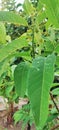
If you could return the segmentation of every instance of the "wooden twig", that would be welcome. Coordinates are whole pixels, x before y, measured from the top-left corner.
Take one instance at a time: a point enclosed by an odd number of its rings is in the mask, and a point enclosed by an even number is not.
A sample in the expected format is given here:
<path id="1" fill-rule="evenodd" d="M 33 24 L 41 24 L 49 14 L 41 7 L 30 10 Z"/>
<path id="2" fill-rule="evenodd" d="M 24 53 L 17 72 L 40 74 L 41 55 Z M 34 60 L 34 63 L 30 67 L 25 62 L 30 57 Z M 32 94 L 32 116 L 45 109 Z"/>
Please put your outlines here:
<path id="1" fill-rule="evenodd" d="M 55 130 L 55 129 L 59 128 L 59 125 L 57 125 L 52 128 L 51 129 L 51 130 Z"/>
<path id="2" fill-rule="evenodd" d="M 59 109 L 57 105 L 51 92 L 50 91 L 50 95 L 53 102 L 59 114 Z"/>

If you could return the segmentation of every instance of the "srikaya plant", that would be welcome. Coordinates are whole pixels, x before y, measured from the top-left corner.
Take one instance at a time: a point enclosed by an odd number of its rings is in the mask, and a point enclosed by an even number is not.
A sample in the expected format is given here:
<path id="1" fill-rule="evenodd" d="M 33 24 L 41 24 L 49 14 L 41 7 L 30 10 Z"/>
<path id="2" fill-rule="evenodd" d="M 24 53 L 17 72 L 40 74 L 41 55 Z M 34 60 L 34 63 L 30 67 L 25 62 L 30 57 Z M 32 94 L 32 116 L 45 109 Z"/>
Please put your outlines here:
<path id="1" fill-rule="evenodd" d="M 29 62 L 24 62 L 18 65 L 15 70 L 15 83 L 16 91 L 20 97 L 23 97 L 26 93 L 28 97 L 31 104 L 32 111 L 36 126 L 36 129 L 41 130 L 39 129 L 43 129 L 44 126 L 47 119 L 48 114 L 49 96 L 50 88 L 52 85 L 54 73 L 54 64 L 56 64 L 55 60 L 55 58 L 57 62 L 57 59 L 54 54 L 50 54 L 53 53 L 57 53 L 57 57 L 59 52 L 58 53 L 59 46 L 56 42 L 54 45 L 53 39 L 51 43 L 51 39 L 47 39 L 47 35 L 45 38 L 43 32 L 44 28 L 44 26 L 47 30 L 50 25 L 53 25 L 58 28 L 59 27 L 58 18 L 58 10 L 57 5 L 58 7 L 59 1 L 58 3 L 54 0 L 51 4 L 51 0 L 48 1 L 50 2 L 47 2 L 44 0 L 44 2 L 40 1 L 39 0 L 36 8 L 27 0 L 25 0 L 23 6 L 24 10 L 23 14 L 20 15 L 16 13 L 16 14 L 12 12 L 7 12 L 1 11 L 0 14 L 0 21 L 9 22 L 10 24 L 10 22 L 14 24 L 27 26 L 28 28 L 27 33 L 26 33 L 19 38 L 15 40 L 13 40 L 10 44 L 4 45 L 4 47 L 0 49 L 0 60 L 3 65 L 3 60 L 7 60 L 8 57 L 9 61 L 11 57 L 15 57 L 20 56 L 24 58 L 24 61 L 28 61 Z M 47 46 L 47 43 L 49 47 L 50 44 L 50 48 L 52 45 L 52 50 L 51 50 L 47 51 L 47 54 L 43 54 L 43 58 L 42 55 L 42 48 L 45 53 L 45 41 Z M 24 48 L 26 48 L 29 47 L 29 50 L 26 55 Z M 50 9 L 50 5 L 54 11 L 54 14 Z M 57 11 L 57 15 L 55 15 L 56 13 L 56 9 Z M 17 51 L 19 48 L 19 52 Z M 53 20 L 54 18 L 55 20 L 55 21 Z M 47 50 L 48 50 L 48 46 L 47 48 Z M 55 10 L 54 8 L 55 5 Z"/>
<path id="2" fill-rule="evenodd" d="M 29 98 L 30 96 L 31 98 L 30 102 L 31 100 L 31 104 L 33 111 L 35 119 L 36 117 L 36 122 L 38 117 L 37 115 L 39 112 L 38 113 L 39 109 L 38 111 L 36 110 L 35 112 L 35 108 L 38 109 L 40 108 L 37 108 L 37 104 L 39 103 L 36 102 L 36 107 L 33 106 L 35 106 L 35 102 L 36 100 L 33 99 L 37 99 L 37 95 L 38 95 L 39 91 L 38 92 L 38 93 L 36 91 L 36 97 L 35 96 L 35 95 L 32 97 L 33 94 L 31 96 L 31 91 L 33 93 L 34 90 L 34 94 L 35 93 L 34 89 L 32 89 L 36 87 L 36 90 L 37 91 L 37 88 L 36 85 L 33 85 L 36 83 L 37 85 L 37 82 L 40 80 L 37 81 L 36 79 L 36 81 L 34 84 L 34 80 L 35 81 L 33 77 L 34 77 L 34 75 L 37 77 L 36 74 L 36 72 L 33 72 L 35 69 L 35 67 L 33 70 L 33 67 L 31 71 L 31 68 L 30 70 L 26 70 L 25 68 L 25 64 L 24 67 L 22 64 L 24 63 L 21 64 L 16 68 L 15 73 L 15 78 L 16 76 L 15 80 L 16 88 L 17 93 L 20 93 L 18 94 L 22 96 L 23 93 L 21 92 L 26 91 L 24 89 L 27 85 L 27 87 L 30 93 L 30 94 Z M 45 45 L 45 48 L 47 47 L 47 55 L 46 53 L 45 56 L 46 56 L 51 53 L 54 52 L 54 47 L 56 43 L 57 46 L 57 44 L 56 42 L 53 46 L 52 42 L 54 42 L 54 39 L 51 40 L 50 38 L 52 37 L 48 37 L 48 33 L 46 38 L 46 36 L 44 37 L 45 41 L 44 40 L 44 46 L 42 47 L 43 49 Z M 34 44 L 34 49 L 32 48 L 33 49 L 32 52 L 32 57 L 34 58 L 36 56 L 35 51 L 35 43 L 41 43 L 39 42 L 39 38 L 41 37 L 37 37 L 41 35 L 38 34 L 38 32 L 41 30 L 39 30 L 37 33 L 37 34 L 35 35 L 32 35 L 33 37 L 32 38 L 35 37 L 34 38 L 34 40 L 32 39 L 31 38 L 31 35 L 30 36 L 31 41 L 32 40 L 31 42 L 33 46 L 33 42 Z M 20 77 L 21 74 L 21 70 L 22 72 L 22 74 L 26 76 L 23 76 L 25 77 L 25 81 L 23 77 L 21 80 L 21 75 Z M 36 62 L 35 65 L 37 64 L 37 60 L 38 61 L 38 64 L 40 64 L 39 60 L 38 59 L 41 59 L 39 58 L 37 59 L 36 58 Z M 33 18 L 31 20 L 32 24 L 31 25 L 34 23 L 35 23 L 36 23 L 35 18 L 34 21 L 35 22 L 32 22 Z M 41 54 L 41 49 L 40 51 L 41 47 L 40 49 L 41 46 L 39 45 L 40 54 L 39 52 L 40 56 Z M 18 91 L 20 90 L 19 87 L 23 89 L 22 90 L 23 91 Z M 34 31 L 32 34 L 35 34 L 36 32 Z M 41 68 L 43 69 L 42 65 L 41 63 Z M 42 117 L 41 115 L 41 118 L 44 118 L 46 116 Z M 35 27 L 36 24 L 34 24 L 34 29 Z M 26 11 L 29 13 L 30 13 L 28 10 Z M 19 73 L 17 77 L 17 75 L 18 71 Z M 25 87 L 23 88 L 22 87 L 24 86 L 25 83 Z M 44 120 L 41 120 L 41 124 L 42 122 Z M 41 128 L 39 127 L 38 129 L 43 129 Z M 38 120 L 40 120 L 40 115 L 39 118 Z M 32 31 L 34 30 L 30 30 L 30 32 Z M 38 40 L 36 42 L 34 41 L 36 40 Z M 45 49 L 44 50 L 44 52 L 46 52 Z M 34 73 L 32 76 L 32 72 Z M 20 82 L 19 84 L 19 80 L 20 78 Z M 44 125 L 42 123 L 42 126 L 41 127 Z M 38 66 L 40 66 L 40 65 L 36 65 Z M 33 79 L 33 82 L 30 82 L 32 81 Z M 27 9 L 30 7 L 26 8 Z M 26 72 L 29 71 L 28 73 Z M 36 86 L 35 87 L 34 87 L 32 86 Z M 46 103 L 46 98 L 45 101 Z M 42 39 L 42 35 L 41 38 Z M 42 40 L 41 41 L 42 44 Z M 47 45 L 48 46 L 49 46 L 48 48 Z M 20 68 L 20 72 L 19 70 Z M 29 93 L 27 94 L 29 95 Z M 35 114 L 36 112 L 36 116 Z M 38 124 L 40 124 L 39 122 Z M 26 4 L 26 1 L 25 2 Z M 36 39 L 35 38 L 38 38 Z M 42 77 L 41 78 L 42 80 Z M 39 100 L 39 97 L 38 98 Z"/>

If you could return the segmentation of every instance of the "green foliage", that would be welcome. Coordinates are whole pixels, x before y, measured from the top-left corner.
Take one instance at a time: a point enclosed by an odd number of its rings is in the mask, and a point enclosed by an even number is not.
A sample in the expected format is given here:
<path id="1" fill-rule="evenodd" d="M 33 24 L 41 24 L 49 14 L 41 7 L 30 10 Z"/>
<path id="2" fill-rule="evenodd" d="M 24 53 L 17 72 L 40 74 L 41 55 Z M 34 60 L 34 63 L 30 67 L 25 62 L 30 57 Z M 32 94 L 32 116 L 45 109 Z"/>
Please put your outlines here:
<path id="1" fill-rule="evenodd" d="M 6 60 L 4 60 L 1 62 L 0 63 L 0 77 L 4 72 L 5 71 L 6 71 L 9 65 L 8 60 L 4 59 Z"/>
<path id="2" fill-rule="evenodd" d="M 39 57 L 35 59 L 34 58 L 33 65 L 34 67 L 38 69 L 34 69 L 30 70 L 29 78 L 28 83 L 28 92 L 32 107 L 33 113 L 35 120 L 36 125 L 39 127 L 43 127 L 47 119 L 48 113 L 49 96 L 50 87 L 53 81 L 54 71 L 54 66 L 53 68 L 55 61 L 55 56 L 53 55 L 49 56 L 47 58 Z M 38 103 L 39 101 L 39 105 Z M 36 103 L 36 107 L 35 105 Z"/>
<path id="3" fill-rule="evenodd" d="M 54 96 L 56 93 L 57 97 L 59 95 L 58 91 L 58 87 L 56 90 L 52 90 L 51 89 L 57 86 L 58 86 L 58 83 L 53 83 L 54 75 L 55 72 L 58 78 L 59 74 L 58 76 L 59 68 L 59 32 L 58 27 L 59 29 L 59 1 L 54 0 L 50 0 L 46 2 L 46 0 L 33 1 L 25 0 L 23 6 L 23 11 L 20 13 L 16 12 L 4 11 L 0 11 L 0 16 L 1 26 L 0 37 L 1 42 L 0 55 L 0 95 L 2 95 L 7 98 L 9 102 L 17 101 L 16 100 L 20 95 L 20 97 L 24 97 L 26 95 L 29 101 L 30 107 L 28 111 L 28 107 L 24 113 L 24 109 L 23 109 L 16 113 L 14 117 L 15 121 L 15 123 L 21 120 L 25 123 L 23 129 L 27 123 L 32 122 L 29 124 L 33 124 L 32 117 L 34 121 L 35 120 L 36 129 L 39 130 L 44 128 L 46 124 L 48 124 L 58 116 L 58 112 L 56 117 L 54 114 L 55 114 L 54 107 L 55 103 L 50 104 L 51 98 L 50 100 L 49 95 L 50 89 L 52 93 Z M 11 36 L 10 37 L 10 43 L 6 41 L 6 34 Z M 1 22 L 4 22 L 7 30 L 5 30 L 4 24 Z M 52 105 L 51 109 L 48 105 Z M 4 34 L 4 38 L 3 39 L 2 33 Z M 49 109 L 51 112 L 48 111 L 48 107 Z M 25 30 L 23 32 L 22 28 L 23 29 Z M 30 117 L 30 113 L 31 111 L 31 115 Z M 51 118 L 49 116 L 50 114 Z M 57 28 L 52 28 L 55 27 Z"/>
<path id="4" fill-rule="evenodd" d="M 59 53 L 59 44 L 57 44 L 54 51 L 57 53 Z"/>
<path id="5" fill-rule="evenodd" d="M 14 78 L 15 82 L 16 91 L 20 97 L 22 97 L 26 94 L 27 84 L 27 76 L 29 69 L 29 68 L 28 64 L 23 62 L 23 63 L 18 64 L 18 65 L 15 70 L 14 74 Z"/>
<path id="6" fill-rule="evenodd" d="M 58 28 L 59 28 L 59 16 L 58 18 L 59 14 L 59 1 L 57 0 L 58 1 L 54 0 L 55 1 L 51 0 L 47 1 L 46 0 L 42 1 L 44 0 L 39 0 L 38 5 L 38 7 L 37 7 L 40 12 L 39 8 L 40 9 L 43 11 L 43 12 L 41 16 L 42 17 L 38 19 L 44 18 L 45 19 L 46 17 L 48 22 L 47 23 L 48 27 L 49 25 L 53 25 Z M 38 17 L 39 17 L 39 16 L 38 15 Z"/>
<path id="7" fill-rule="evenodd" d="M 6 42 L 6 30 L 4 24 L 0 22 L 0 45 L 3 44 L 7 43 Z"/>
<path id="8" fill-rule="evenodd" d="M 30 4 L 29 0 L 25 0 L 23 6 L 24 9 L 26 14 L 29 16 L 33 15 L 35 10 L 35 9 L 31 3 Z"/>
<path id="9" fill-rule="evenodd" d="M 34 117 L 35 121 L 37 127 L 39 127 L 39 126 L 43 128 L 44 125 L 47 119 L 48 113 L 49 96 L 50 87 L 53 81 L 54 66 L 53 68 L 55 61 L 55 56 L 53 55 L 49 56 L 47 58 L 41 57 L 39 57 L 33 60 L 32 67 L 25 66 L 25 64 L 23 63 L 20 64 L 15 71 L 16 72 L 15 74 L 15 78 L 16 90 L 19 95 L 19 96 L 23 96 L 19 93 L 25 94 L 23 92 L 27 85 L 28 89 L 28 93 L 31 104 Z M 45 113 L 43 112 L 46 111 Z M 22 72 L 22 76 L 21 74 Z M 24 78 L 23 76 L 24 74 Z M 28 68 L 30 69 L 27 69 Z"/>
<path id="10" fill-rule="evenodd" d="M 21 37 L 15 40 L 14 40 L 9 44 L 8 44 L 2 48 L 0 50 L 0 55 L 1 53 L 0 58 L 0 62 L 4 60 L 6 58 L 14 53 L 17 49 L 21 49 L 23 47 L 29 45 L 27 43 L 26 36 L 21 36 Z"/>
<path id="11" fill-rule="evenodd" d="M 34 121 L 32 113 L 30 106 L 30 104 L 28 104 L 24 105 L 21 109 L 22 110 L 17 111 L 14 115 L 15 124 L 19 122 L 20 121 L 24 122 L 23 123 L 22 126 L 22 130 L 24 130 L 24 129 L 26 126 L 29 121 L 29 123 L 31 126 L 33 122 L 34 124 Z"/>
<path id="12" fill-rule="evenodd" d="M 58 95 L 59 97 L 59 88 L 56 88 L 56 91 L 55 89 L 52 91 L 53 95 Z"/>
<path id="13" fill-rule="evenodd" d="M 26 20 L 21 16 L 19 14 L 12 12 L 4 11 L 0 11 L 0 21 L 2 21 L 15 24 L 20 25 L 25 25 L 26 27 L 27 23 Z"/>

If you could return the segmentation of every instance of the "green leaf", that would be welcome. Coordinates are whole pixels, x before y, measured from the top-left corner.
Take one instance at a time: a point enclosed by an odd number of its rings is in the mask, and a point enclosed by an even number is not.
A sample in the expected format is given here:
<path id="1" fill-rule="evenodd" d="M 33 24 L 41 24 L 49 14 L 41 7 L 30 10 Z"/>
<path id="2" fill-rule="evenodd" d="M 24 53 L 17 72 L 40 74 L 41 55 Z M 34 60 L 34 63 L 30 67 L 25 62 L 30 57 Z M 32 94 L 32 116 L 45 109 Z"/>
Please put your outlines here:
<path id="1" fill-rule="evenodd" d="M 49 95 L 50 87 L 53 81 L 54 69 L 55 58 L 54 54 L 52 54 L 45 58 L 46 57 L 39 57 L 33 60 L 33 64 L 31 65 L 35 66 L 31 68 L 29 72 L 28 79 L 28 92 L 29 98 L 31 102 L 32 109 L 35 121 L 37 127 L 39 127 L 39 130 L 42 129 L 47 119 L 48 113 L 49 97 Z"/>
<path id="2" fill-rule="evenodd" d="M 52 83 L 52 86 L 50 87 L 54 88 L 58 86 L 59 84 L 59 83 Z"/>
<path id="3" fill-rule="evenodd" d="M 45 1 L 47 0 L 42 1 L 44 0 L 39 0 L 38 5 L 38 11 L 41 7 L 42 12 L 43 12 L 39 18 L 40 20 L 40 17 L 44 18 L 48 18 L 47 26 L 48 24 L 48 26 L 52 24 L 53 25 L 56 27 L 59 27 L 59 0 L 55 1 L 57 0 L 51 0 Z"/>
<path id="4" fill-rule="evenodd" d="M 59 88 L 55 88 L 57 89 L 52 90 L 52 94 L 55 95 L 59 96 Z"/>
<path id="5" fill-rule="evenodd" d="M 0 50 L 0 63 L 2 61 L 9 56 L 15 52 L 16 50 L 28 45 L 27 42 L 26 37 L 24 35 L 22 36 L 21 37 L 16 39 L 17 40 L 13 40 L 10 44 L 8 44 L 2 48 Z"/>
<path id="6" fill-rule="evenodd" d="M 2 21 L 15 24 L 20 25 L 25 25 L 26 27 L 27 23 L 26 20 L 21 16 L 17 13 L 5 11 L 0 11 L 0 21 Z"/>
<path id="7" fill-rule="evenodd" d="M 29 68 L 28 64 L 24 62 L 23 62 L 19 64 L 18 65 L 15 70 L 14 75 L 15 86 L 17 94 L 21 97 L 23 97 L 25 95 L 26 91 L 27 87 L 26 89 L 27 85 L 27 76 Z"/>

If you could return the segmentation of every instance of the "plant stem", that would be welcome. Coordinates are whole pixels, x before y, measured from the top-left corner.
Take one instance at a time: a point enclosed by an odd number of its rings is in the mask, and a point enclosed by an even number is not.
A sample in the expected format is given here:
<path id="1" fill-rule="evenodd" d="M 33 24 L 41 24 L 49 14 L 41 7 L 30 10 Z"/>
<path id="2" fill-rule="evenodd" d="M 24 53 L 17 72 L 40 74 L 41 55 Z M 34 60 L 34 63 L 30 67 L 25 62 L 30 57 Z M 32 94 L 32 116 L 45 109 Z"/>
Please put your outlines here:
<path id="1" fill-rule="evenodd" d="M 59 109 L 57 105 L 51 92 L 50 91 L 50 95 L 53 102 L 59 114 Z"/>
<path id="2" fill-rule="evenodd" d="M 29 122 L 28 120 L 27 129 L 27 130 L 31 130 L 31 127 Z M 27 104 L 31 103 L 30 102 L 29 100 Z M 27 112 L 30 113 L 30 110 Z"/>
<path id="3" fill-rule="evenodd" d="M 7 123 L 8 125 L 12 123 L 13 122 L 13 118 L 14 106 L 13 102 L 10 102 L 9 105 L 9 109 L 7 117 Z"/>
<path id="4" fill-rule="evenodd" d="M 28 121 L 28 125 L 27 130 L 31 130 L 31 127 Z"/>
<path id="5" fill-rule="evenodd" d="M 35 50 L 34 39 L 34 25 L 32 28 L 32 57 L 34 60 L 35 56 Z"/>

